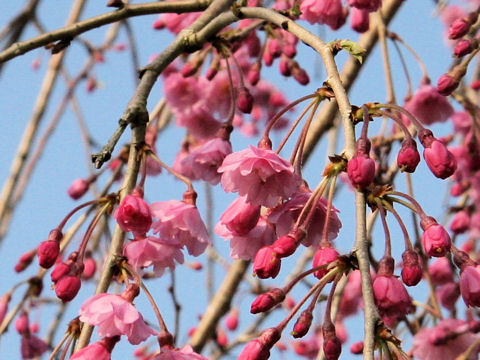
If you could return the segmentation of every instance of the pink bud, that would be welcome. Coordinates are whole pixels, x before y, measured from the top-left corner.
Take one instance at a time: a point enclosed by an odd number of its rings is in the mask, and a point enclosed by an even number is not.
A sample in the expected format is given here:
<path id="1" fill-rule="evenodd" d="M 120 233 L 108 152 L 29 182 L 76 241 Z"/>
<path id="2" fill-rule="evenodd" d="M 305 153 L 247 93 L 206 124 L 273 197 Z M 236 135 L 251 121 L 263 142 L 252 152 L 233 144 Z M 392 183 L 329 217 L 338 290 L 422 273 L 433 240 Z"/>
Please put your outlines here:
<path id="1" fill-rule="evenodd" d="M 181 70 L 181 73 L 184 78 L 192 76 L 197 72 L 198 68 L 191 63 L 193 62 L 186 62 L 183 66 Z"/>
<path id="2" fill-rule="evenodd" d="M 237 103 L 237 107 L 241 112 L 249 114 L 252 110 L 253 104 L 253 98 L 247 88 L 243 87 L 241 87 L 238 92 Z"/>
<path id="3" fill-rule="evenodd" d="M 460 295 L 460 289 L 457 283 L 451 282 L 436 288 L 436 295 L 442 306 L 449 310 L 453 310 L 458 299 Z"/>
<path id="4" fill-rule="evenodd" d="M 22 312 L 15 322 L 15 327 L 16 331 L 20 334 L 28 334 L 29 332 L 29 322 L 28 315 L 26 312 Z"/>
<path id="5" fill-rule="evenodd" d="M 282 48 L 281 48 L 279 43 L 278 40 L 274 39 L 270 39 L 267 43 L 267 49 L 266 49 L 273 57 L 274 58 L 280 57 L 280 56 L 282 53 Z"/>
<path id="6" fill-rule="evenodd" d="M 56 265 L 51 274 L 51 278 L 52 282 L 56 282 L 57 281 L 64 276 L 70 272 L 70 266 L 67 264 L 63 262 Z"/>
<path id="7" fill-rule="evenodd" d="M 303 69 L 297 66 L 292 69 L 292 75 L 297 82 L 302 85 L 307 85 L 310 81 L 309 77 L 306 71 Z"/>
<path id="8" fill-rule="evenodd" d="M 280 73 L 284 76 L 291 76 L 291 70 L 289 64 L 289 60 L 284 58 L 282 58 L 279 62 L 279 69 Z"/>
<path id="9" fill-rule="evenodd" d="M 350 350 L 351 353 L 354 354 L 362 354 L 363 352 L 364 345 L 362 341 L 360 341 L 351 345 Z"/>
<path id="10" fill-rule="evenodd" d="M 225 319 L 225 325 L 228 330 L 233 331 L 237 329 L 239 322 L 238 311 L 239 310 L 235 308 L 233 309 L 232 309 Z"/>
<path id="11" fill-rule="evenodd" d="M 294 338 L 300 338 L 306 335 L 308 332 L 313 320 L 313 315 L 311 311 L 312 310 L 306 309 L 308 310 L 303 311 L 297 320 L 294 326 L 292 333 L 291 333 Z"/>
<path id="12" fill-rule="evenodd" d="M 480 306 L 480 265 L 470 266 L 466 265 L 462 270 L 460 276 L 460 290 L 462 297 L 464 301 L 467 306 L 473 306 L 477 307 Z"/>
<path id="13" fill-rule="evenodd" d="M 238 360 L 268 360 L 270 356 L 270 352 L 268 348 L 261 344 L 259 340 L 255 339 L 247 343 L 237 359 Z"/>
<path id="14" fill-rule="evenodd" d="M 254 314 L 267 311 L 271 309 L 275 306 L 282 302 L 285 298 L 285 294 L 283 290 L 278 288 L 274 288 L 265 293 L 261 294 L 252 302 L 250 312 Z"/>
<path id="15" fill-rule="evenodd" d="M 402 255 L 403 262 L 402 266 L 402 270 L 401 274 L 402 280 L 407 286 L 414 286 L 418 284 L 422 278 L 423 274 L 423 270 L 421 264 L 421 260 L 418 254 L 413 250 L 406 250 Z"/>
<path id="16" fill-rule="evenodd" d="M 316 251 L 314 256 L 312 265 L 314 268 L 317 267 L 329 264 L 338 259 L 339 254 L 333 247 L 328 246 L 326 247 L 322 247 Z M 320 279 L 324 277 L 329 271 L 328 266 L 326 266 L 322 269 L 318 270 L 314 272 L 314 276 Z"/>
<path id="17" fill-rule="evenodd" d="M 218 72 L 218 68 L 216 67 L 209 67 L 206 72 L 205 77 L 210 81 L 214 79 Z"/>
<path id="18" fill-rule="evenodd" d="M 247 74 L 247 78 L 249 83 L 253 86 L 254 86 L 259 82 L 260 78 L 260 64 L 257 62 L 255 62 L 250 68 Z"/>
<path id="19" fill-rule="evenodd" d="M 142 235 L 149 231 L 150 227 L 152 224 L 152 217 L 149 206 L 143 199 L 143 192 L 140 188 L 135 188 L 130 195 L 125 196 L 120 205 L 114 213 L 114 217 L 122 230 L 131 232 L 135 235 Z"/>
<path id="20" fill-rule="evenodd" d="M 16 265 L 15 265 L 14 269 L 17 273 L 21 272 L 27 268 L 32 262 L 37 252 L 35 248 L 34 250 L 29 251 L 21 255 Z"/>
<path id="21" fill-rule="evenodd" d="M 420 156 L 417 147 L 416 142 L 410 138 L 403 140 L 401 148 L 397 156 L 397 163 L 401 171 L 404 171 L 409 173 L 413 173 L 417 166 L 420 161 Z"/>
<path id="22" fill-rule="evenodd" d="M 295 45 L 290 43 L 288 44 L 284 44 L 282 50 L 283 54 L 290 58 L 294 58 L 296 56 L 297 52 Z"/>
<path id="23" fill-rule="evenodd" d="M 93 277 L 96 271 L 96 261 L 91 257 L 86 257 L 84 261 L 84 267 L 82 275 L 82 278 L 87 280 Z"/>
<path id="24" fill-rule="evenodd" d="M 357 153 L 353 158 L 348 161 L 347 168 L 347 172 L 350 180 L 353 186 L 357 187 L 364 188 L 371 184 L 375 176 L 375 161 L 365 154 Z"/>
<path id="25" fill-rule="evenodd" d="M 281 264 L 281 260 L 269 245 L 260 249 L 257 253 L 255 257 L 253 267 L 253 271 L 258 277 L 263 279 L 270 278 L 275 278 L 278 274 L 280 270 Z"/>
<path id="26" fill-rule="evenodd" d="M 81 287 L 81 283 L 80 279 L 76 276 L 64 276 L 58 280 L 55 285 L 55 292 L 58 298 L 65 302 L 71 301 L 78 293 Z"/>
<path id="27" fill-rule="evenodd" d="M 70 197 L 75 200 L 76 200 L 82 197 L 88 190 L 89 186 L 89 182 L 84 179 L 76 179 L 68 189 L 67 192 Z"/>
<path id="28" fill-rule="evenodd" d="M 158 19 L 154 21 L 153 26 L 154 29 L 157 30 L 163 30 L 161 29 L 165 28 L 165 21 L 164 23 L 163 19 L 159 18 Z"/>
<path id="29" fill-rule="evenodd" d="M 445 257 L 441 257 L 437 259 L 431 264 L 430 264 L 428 269 L 434 285 L 442 285 L 453 281 L 453 275 L 451 267 L 449 260 Z"/>
<path id="30" fill-rule="evenodd" d="M 454 51 L 454 55 L 457 57 L 462 57 L 470 53 L 474 50 L 475 47 L 473 45 L 471 40 L 460 40 L 455 46 Z"/>
<path id="31" fill-rule="evenodd" d="M 460 80 L 455 78 L 451 74 L 447 73 L 440 76 L 437 83 L 437 91 L 442 95 L 447 96 L 451 94 L 458 86 L 460 82 Z"/>
<path id="32" fill-rule="evenodd" d="M 221 347 L 225 347 L 228 343 L 228 338 L 226 333 L 223 329 L 219 328 L 217 330 L 217 334 L 216 338 L 217 344 Z"/>
<path id="33" fill-rule="evenodd" d="M 468 33 L 471 24 L 468 18 L 461 18 L 454 20 L 450 27 L 448 31 L 448 38 L 451 39 L 458 39 L 462 37 Z"/>
<path id="34" fill-rule="evenodd" d="M 287 257 L 293 254 L 297 248 L 297 247 L 299 243 L 293 236 L 289 235 L 284 235 L 277 239 L 272 245 L 273 251 L 281 258 Z"/>
<path id="35" fill-rule="evenodd" d="M 425 160 L 429 168 L 435 176 L 442 179 L 446 179 L 454 173 L 457 167 L 457 163 L 454 156 L 447 148 L 444 144 L 433 136 L 430 131 L 427 131 L 423 134 L 419 134 L 422 144 L 425 148 L 423 154 Z"/>
<path id="36" fill-rule="evenodd" d="M 325 323 L 322 327 L 323 339 L 323 349 L 326 360 L 336 360 L 339 358 L 342 349 L 340 340 L 338 338 L 335 333 L 335 328 L 333 324 L 329 323 Z"/>
<path id="37" fill-rule="evenodd" d="M 456 234 L 460 234 L 463 233 L 469 229 L 470 225 L 470 217 L 467 211 L 463 210 L 461 210 L 455 214 L 450 225 L 450 229 Z"/>
<path id="38" fill-rule="evenodd" d="M 87 80 L 86 85 L 86 89 L 87 93 L 91 93 L 92 92 L 96 89 L 97 85 L 97 82 L 95 78 L 93 77 L 89 77 Z"/>
<path id="39" fill-rule="evenodd" d="M 57 241 L 48 240 L 41 243 L 38 248 L 37 252 L 40 266 L 47 269 L 54 265 L 58 257 L 60 250 L 59 242 Z"/>
<path id="40" fill-rule="evenodd" d="M 365 10 L 356 8 L 352 8 L 351 11 L 350 21 L 350 25 L 353 30 L 357 32 L 362 33 L 366 32 L 369 28 L 369 12 Z"/>
<path id="41" fill-rule="evenodd" d="M 440 225 L 431 217 L 427 217 L 426 219 L 421 220 L 421 226 L 424 231 L 422 238 L 422 243 L 426 253 L 429 256 L 438 257 L 442 257 L 446 255 L 446 253 L 450 251 L 451 244 L 451 240 L 449 235 L 445 229 Z"/>

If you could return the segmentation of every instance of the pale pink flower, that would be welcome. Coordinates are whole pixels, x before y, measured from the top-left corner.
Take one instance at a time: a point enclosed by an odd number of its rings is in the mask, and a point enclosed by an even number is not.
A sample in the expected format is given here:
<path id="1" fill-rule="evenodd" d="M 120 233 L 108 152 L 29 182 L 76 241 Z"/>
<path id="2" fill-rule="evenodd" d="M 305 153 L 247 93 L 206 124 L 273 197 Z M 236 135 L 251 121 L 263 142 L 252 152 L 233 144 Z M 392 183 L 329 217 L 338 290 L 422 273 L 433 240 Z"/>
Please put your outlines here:
<path id="1" fill-rule="evenodd" d="M 124 247 L 123 254 L 128 259 L 128 263 L 137 269 L 145 268 L 153 265 L 155 274 L 160 277 L 166 268 L 170 268 L 172 271 L 175 267 L 175 262 L 182 264 L 184 259 L 180 244 L 173 244 L 167 241 L 151 236 L 142 239 L 133 241 Z"/>
<path id="2" fill-rule="evenodd" d="M 219 166 L 221 165 L 225 157 L 233 151 L 229 141 L 218 138 L 209 140 L 197 147 L 182 159 L 182 168 L 191 169 L 192 174 L 191 178 L 195 180 L 200 179 L 204 180 L 213 185 L 220 183 L 221 174 L 217 171 Z"/>
<path id="3" fill-rule="evenodd" d="M 153 223 L 152 227 L 155 233 L 160 232 L 163 239 L 170 239 L 173 243 L 177 243 L 182 246 L 186 246 L 189 254 L 195 256 L 201 255 L 210 243 L 210 238 L 196 206 L 183 201 L 171 200 L 170 201 L 158 202 L 151 204 L 150 208 L 154 217 L 159 220 Z"/>
<path id="4" fill-rule="evenodd" d="M 413 337 L 413 347 L 412 352 L 416 359 L 423 360 L 454 359 L 465 351 L 478 338 L 472 333 L 467 331 L 468 327 L 467 323 L 461 320 L 455 319 L 446 319 L 439 322 L 438 326 L 431 328 L 423 328 Z M 471 360 L 477 359 L 478 349 L 477 347 L 467 359 Z"/>
<path id="5" fill-rule="evenodd" d="M 278 237 L 288 234 L 293 227 L 301 211 L 312 194 L 311 192 L 298 192 L 293 195 L 291 199 L 273 209 L 268 218 L 269 222 L 275 225 L 276 231 Z M 310 223 L 306 229 L 306 235 L 301 243 L 306 246 L 317 246 L 321 241 L 326 218 L 327 200 L 322 197 L 317 203 L 316 211 Z M 342 225 L 337 214 L 339 210 L 332 206 L 330 212 L 330 216 L 327 233 L 327 237 L 330 241 L 336 238 Z"/>
<path id="6" fill-rule="evenodd" d="M 189 345 L 185 345 L 180 349 L 171 349 L 167 347 L 162 347 L 160 353 L 154 356 L 152 360 L 209 360 L 207 358 L 195 352 L 194 352 L 193 348 Z"/>
<path id="7" fill-rule="evenodd" d="M 269 207 L 274 207 L 282 198 L 287 198 L 297 190 L 301 181 L 300 177 L 293 172 L 293 166 L 288 162 L 271 150 L 257 148 L 253 146 L 249 146 L 249 148 L 238 152 L 233 153 L 227 156 L 218 171 L 223 173 L 221 180 L 224 190 L 228 192 L 238 192 L 240 196 L 247 195 L 247 202 L 255 205 L 261 205 Z"/>
<path id="8" fill-rule="evenodd" d="M 81 321 L 98 327 L 98 332 L 100 336 L 105 336 L 110 337 L 118 335 L 126 335 L 130 343 L 136 345 L 145 340 L 151 335 L 156 335 L 156 332 L 146 325 L 141 314 L 137 310 L 134 305 L 119 295 L 103 293 L 94 296 L 86 300 L 82 305 L 79 312 Z"/>
<path id="9" fill-rule="evenodd" d="M 93 359 L 98 360 L 111 360 L 111 350 L 109 351 L 106 346 L 102 341 L 100 341 L 91 344 L 88 346 L 78 351 L 72 355 L 69 359 L 72 360 L 89 360 Z"/>
<path id="10" fill-rule="evenodd" d="M 445 122 L 449 117 L 453 115 L 454 111 L 453 107 L 451 106 L 446 97 L 439 94 L 436 88 L 429 84 L 424 84 L 419 87 L 411 99 L 406 103 L 405 108 L 409 111 L 421 122 L 426 125 L 430 125 L 434 123 Z"/>
<path id="11" fill-rule="evenodd" d="M 217 224 L 214 230 L 216 234 L 217 234 L 225 239 L 230 240 L 230 256 L 234 259 L 253 260 L 259 249 L 265 246 L 271 245 L 275 240 L 275 232 L 273 226 L 267 222 L 265 217 L 260 217 L 256 226 L 249 232 L 242 236 L 235 235 L 223 224 L 221 222 Z"/>
<path id="12" fill-rule="evenodd" d="M 341 0 L 324 0 L 320 1 L 316 0 L 303 0 L 300 5 L 300 9 L 302 13 L 300 18 L 308 21 L 311 25 L 316 23 L 329 25 L 334 30 L 338 29 L 345 23 L 348 12 L 347 8 L 343 8 Z"/>

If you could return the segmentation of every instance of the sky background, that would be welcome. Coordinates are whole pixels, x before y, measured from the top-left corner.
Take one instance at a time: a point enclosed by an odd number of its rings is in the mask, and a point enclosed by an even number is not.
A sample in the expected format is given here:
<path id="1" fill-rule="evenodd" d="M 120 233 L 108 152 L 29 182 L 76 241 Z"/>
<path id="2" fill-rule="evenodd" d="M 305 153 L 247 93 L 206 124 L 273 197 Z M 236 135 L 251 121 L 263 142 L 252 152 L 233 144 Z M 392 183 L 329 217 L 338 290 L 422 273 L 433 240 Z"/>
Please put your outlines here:
<path id="1" fill-rule="evenodd" d="M 5 293 L 16 282 L 36 273 L 36 263 L 21 275 L 15 275 L 13 268 L 19 256 L 38 245 L 76 203 L 67 196 L 66 189 L 75 179 L 88 176 L 88 165 L 73 109 L 69 107 L 49 142 L 21 202 L 17 207 L 8 235 L 0 246 L 0 294 Z M 28 120 L 45 72 L 49 54 L 45 49 L 38 49 L 10 61 L 0 75 L 0 145 L 0 182 L 4 181 L 8 174 L 12 157 Z M 93 139 L 102 146 L 116 127 L 117 122 L 134 90 L 134 74 L 128 50 L 123 52 L 110 52 L 105 55 L 105 63 L 96 65 L 93 74 L 99 83 L 99 88 L 92 93 L 87 93 L 83 82 L 77 89 L 77 97 Z M 450 51 L 442 37 L 444 27 L 434 15 L 434 1 L 411 1 L 407 0 L 389 28 L 403 37 L 418 53 L 427 65 L 433 83 L 451 64 Z M 195 272 L 178 266 L 178 295 L 183 307 L 179 346 L 187 341 L 186 332 L 206 304 L 204 272 Z M 307 45 L 299 44 L 297 59 L 312 75 L 310 84 L 304 87 L 300 86 L 291 78 L 286 79 L 278 74 L 277 63 L 262 74 L 280 88 L 291 101 L 320 87 L 325 74 L 319 58 Z M 359 105 L 365 102 L 385 101 L 385 84 L 380 55 L 377 47 L 351 92 L 351 103 Z M 443 213 L 445 184 L 430 175 L 423 160 L 414 176 L 414 186 L 417 197 L 427 213 L 437 217 Z M 152 29 L 152 24 L 158 16 L 154 15 L 129 20 L 137 41 L 140 64 L 146 64 L 150 56 L 163 50 L 173 37 Z M 344 188 L 334 203 L 339 210 L 343 226 L 335 245 L 344 252 L 352 248 L 354 228 L 353 194 Z M 150 202 L 180 198 L 184 190 L 183 186 L 165 174 L 147 180 L 146 198 Z M 44 0 L 39 7 L 38 17 L 45 28 L 51 30 L 62 27 L 72 2 L 51 0 Z M 180 145 L 185 130 L 172 127 L 159 135 L 158 146 L 159 157 L 171 164 Z M 308 162 L 305 176 L 313 187 L 319 179 L 325 163 L 326 142 L 322 141 Z M 172 320 L 172 302 L 165 292 L 171 278 L 167 273 L 151 286 L 159 300 L 159 305 L 168 322 Z M 71 75 L 75 75 L 85 61 L 87 55 L 83 47 L 74 41 L 69 50 L 64 64 Z M 0 340 L 0 358 L 19 359 L 19 339 L 13 328 Z M 401 105 L 406 89 L 405 78 L 399 64 L 398 57 L 390 43 L 391 58 L 397 99 Z M 41 134 L 56 110 L 66 89 L 64 80 L 59 78 L 40 129 Z M 350 31 L 347 24 L 341 31 L 334 33 L 324 26 L 312 26 L 302 23 L 327 41 L 339 38 L 357 39 L 358 35 Z M 0 5 L 0 27 L 2 27 L 27 1 L 2 1 Z M 93 293 L 93 284 L 83 286 L 61 325 L 73 318 L 81 303 Z M 224 196 L 218 186 L 213 190 L 215 223 L 234 195 Z M 52 314 L 50 307 L 33 312 L 31 320 L 41 322 L 40 335 L 44 335 Z M 83 19 L 107 12 L 103 1 L 89 1 L 82 15 Z M 421 73 L 409 54 L 404 50 L 414 87 L 419 85 Z M 361 322 L 356 318 L 345 323 L 351 331 L 349 342 L 361 339 Z M 81 36 L 97 45 L 102 42 L 107 27 L 102 27 Z M 113 352 L 113 359 L 127 358 L 134 348 L 122 342 Z M 233 135 L 233 150 L 240 150 L 250 143 L 255 144 L 257 139 L 247 139 Z M 151 93 L 148 105 L 150 110 L 163 95 L 159 82 Z M 146 318 L 152 318 L 153 314 L 141 296 L 136 302 Z M 391 230 L 394 241 L 398 241 L 399 255 L 403 240 L 398 227 L 392 223 Z M 234 300 L 245 311 L 249 306 L 251 299 L 244 294 Z M 203 184 L 198 184 L 199 208 L 205 209 L 205 192 Z M 228 244 L 218 238 L 214 240 L 221 254 L 228 255 Z M 440 136 L 451 132 L 450 125 L 433 127 L 434 132 Z M 253 320 L 253 316 L 244 312 L 241 321 L 240 331 Z M 278 279 L 282 279 L 295 260 L 285 261 Z M 43 296 L 54 299 L 47 276 Z M 28 27 L 23 39 L 37 35 L 34 28 Z M 345 346 L 341 359 L 354 358 Z M 126 33 L 122 29 L 117 42 L 126 43 Z M 31 63 L 40 60 L 40 68 L 34 72 Z M 130 135 L 128 130 L 119 143 L 127 143 Z M 400 179 L 397 188 L 406 192 L 405 183 Z M 218 286 L 223 271 L 219 268 L 215 282 Z M 378 250 L 383 248 L 383 238 L 380 233 Z M 340 53 L 338 57 L 340 64 L 347 56 Z M 265 282 L 279 285 L 282 280 Z M 64 334 L 61 329 L 57 334 L 57 340 Z M 274 316 L 271 325 L 280 319 Z M 15 295 L 12 305 L 19 300 Z M 187 256 L 186 261 L 196 260 Z M 280 357 L 275 352 L 272 358 Z M 340 137 L 338 152 L 342 142 Z"/>

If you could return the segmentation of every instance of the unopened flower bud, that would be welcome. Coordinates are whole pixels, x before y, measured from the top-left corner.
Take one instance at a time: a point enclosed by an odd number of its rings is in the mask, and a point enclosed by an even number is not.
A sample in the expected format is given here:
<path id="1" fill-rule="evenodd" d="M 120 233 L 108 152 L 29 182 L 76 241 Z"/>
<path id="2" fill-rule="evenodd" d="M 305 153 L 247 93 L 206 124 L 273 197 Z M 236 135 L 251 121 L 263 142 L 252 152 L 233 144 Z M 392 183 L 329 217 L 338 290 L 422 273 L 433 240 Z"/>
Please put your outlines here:
<path id="1" fill-rule="evenodd" d="M 351 345 L 350 350 L 351 353 L 354 354 L 362 354 L 363 352 L 364 345 L 362 341 L 358 342 L 357 342 Z"/>
<path id="2" fill-rule="evenodd" d="M 143 192 L 140 188 L 135 188 L 130 195 L 125 196 L 118 208 L 115 211 L 113 215 L 121 229 L 124 231 L 129 231 L 136 235 L 142 235 L 149 231 L 152 221 L 152 217 L 150 209 L 148 205 L 143 198 Z"/>
<path id="3" fill-rule="evenodd" d="M 353 30 L 357 32 L 362 33 L 366 32 L 369 28 L 369 12 L 365 10 L 356 8 L 352 8 L 351 11 L 350 21 L 350 25 Z"/>
<path id="4" fill-rule="evenodd" d="M 429 168 L 435 176 L 442 179 L 446 179 L 454 173 L 457 167 L 457 163 L 454 156 L 441 141 L 435 138 L 430 130 L 425 130 L 419 134 L 422 144 L 425 148 L 423 154 L 425 160 Z"/>
<path id="5" fill-rule="evenodd" d="M 292 75 L 297 82 L 302 85 L 307 85 L 310 81 L 309 77 L 306 71 L 298 66 L 293 67 L 292 71 Z"/>
<path id="6" fill-rule="evenodd" d="M 28 315 L 26 312 L 22 312 L 15 322 L 15 328 L 18 333 L 23 335 L 24 334 L 28 334 L 29 332 L 29 322 Z"/>
<path id="7" fill-rule="evenodd" d="M 181 71 L 182 76 L 186 78 L 192 76 L 197 72 L 198 68 L 193 62 L 189 61 L 185 63 L 182 68 Z"/>
<path id="8" fill-rule="evenodd" d="M 314 268 L 317 267 L 327 265 L 338 259 L 339 253 L 335 249 L 330 246 L 325 246 L 327 247 L 322 247 L 315 252 L 312 265 Z M 314 272 L 314 276 L 320 279 L 324 277 L 329 271 L 328 266 L 326 266 L 322 269 L 318 270 Z M 332 279 L 331 281 L 333 281 L 333 277 Z"/>
<path id="9" fill-rule="evenodd" d="M 253 98 L 247 88 L 243 87 L 241 87 L 238 92 L 237 103 L 237 107 L 241 112 L 249 114 L 252 110 L 253 104 Z"/>
<path id="10" fill-rule="evenodd" d="M 225 325 L 228 330 L 233 331 L 237 329 L 239 322 L 238 310 L 239 309 L 235 308 L 231 310 L 225 319 Z"/>
<path id="11" fill-rule="evenodd" d="M 64 276 L 70 272 L 70 266 L 67 264 L 63 262 L 62 262 L 58 264 L 57 264 L 53 270 L 51 274 L 51 278 L 52 282 L 56 282 L 57 281 Z"/>
<path id="12" fill-rule="evenodd" d="M 347 172 L 350 180 L 353 186 L 363 188 L 368 186 L 373 180 L 375 176 L 375 161 L 369 157 L 370 146 L 370 140 L 361 138 L 357 142 L 356 147 L 356 151 L 354 157 L 348 161 L 347 168 Z"/>
<path id="13" fill-rule="evenodd" d="M 441 305 L 448 310 L 453 310 L 458 299 L 460 295 L 460 289 L 458 284 L 454 282 L 451 282 L 436 288 L 435 293 Z"/>
<path id="14" fill-rule="evenodd" d="M 431 264 L 430 264 L 428 268 L 430 276 L 434 285 L 442 285 L 453 281 L 453 275 L 451 267 L 449 260 L 445 257 L 441 257 L 437 259 Z"/>
<path id="15" fill-rule="evenodd" d="M 335 326 L 331 323 L 326 323 L 322 326 L 323 340 L 323 349 L 326 360 L 337 360 L 341 353 L 342 348 L 341 343 L 339 339 L 335 333 Z"/>
<path id="16" fill-rule="evenodd" d="M 420 161 L 420 155 L 417 149 L 417 145 L 415 141 L 411 138 L 406 138 L 403 142 L 400 150 L 397 156 L 397 164 L 401 170 L 409 173 L 413 173 L 417 166 Z"/>
<path id="17" fill-rule="evenodd" d="M 47 240 L 41 243 L 40 244 L 37 250 L 38 257 L 40 266 L 47 269 L 54 265 L 57 259 L 60 252 L 60 246 L 58 241 Z"/>
<path id="18" fill-rule="evenodd" d="M 311 311 L 312 310 L 306 309 L 308 310 L 303 311 L 297 320 L 294 326 L 292 333 L 291 333 L 294 338 L 300 338 L 306 335 L 308 332 L 312 323 L 313 319 L 313 315 Z"/>
<path id="19" fill-rule="evenodd" d="M 457 66 L 447 73 L 440 76 L 437 83 L 437 91 L 442 95 L 447 96 L 451 94 L 459 85 L 461 80 L 466 73 L 466 67 L 461 65 L 457 65 Z"/>
<path id="20" fill-rule="evenodd" d="M 80 279 L 76 276 L 64 276 L 58 280 L 55 285 L 55 292 L 58 298 L 65 302 L 71 301 L 78 293 L 81 287 L 81 283 Z"/>
<path id="21" fill-rule="evenodd" d="M 275 288 L 270 290 L 265 293 L 258 295 L 256 299 L 252 302 L 250 312 L 254 314 L 267 311 L 271 309 L 275 306 L 282 302 L 285 298 L 285 294 L 283 290 L 279 288 Z"/>
<path id="22" fill-rule="evenodd" d="M 86 257 L 84 261 L 84 268 L 82 274 L 82 278 L 87 280 L 93 277 L 96 271 L 96 266 L 97 268 L 96 261 L 91 257 Z"/>
<path id="23" fill-rule="evenodd" d="M 278 254 L 278 256 L 282 258 L 287 257 L 293 254 L 297 248 L 299 243 L 296 238 L 289 234 L 279 237 L 272 245 L 273 251 Z"/>
<path id="24" fill-rule="evenodd" d="M 20 256 L 20 257 L 17 263 L 14 268 L 15 272 L 20 272 L 26 269 L 32 262 L 35 256 L 37 251 L 35 250 L 36 249 L 29 251 Z"/>
<path id="25" fill-rule="evenodd" d="M 420 224 L 424 232 L 422 238 L 422 243 L 426 253 L 429 256 L 438 257 L 442 257 L 446 255 L 450 250 L 451 244 L 451 240 L 449 235 L 446 230 L 442 226 L 438 224 L 434 218 L 430 217 L 425 217 L 427 218 L 421 220 Z"/>
<path id="26" fill-rule="evenodd" d="M 237 360 L 268 360 L 270 356 L 270 352 L 268 348 L 266 348 L 257 338 L 247 343 L 240 354 Z"/>
<path id="27" fill-rule="evenodd" d="M 450 225 L 450 229 L 456 234 L 460 234 L 463 233 L 469 229 L 470 225 L 470 217 L 467 211 L 465 210 L 461 210 L 455 214 Z"/>
<path id="28" fill-rule="evenodd" d="M 290 76 L 291 76 L 291 70 L 289 64 L 289 60 L 282 58 L 279 62 L 279 70 L 282 75 L 287 77 Z"/>
<path id="29" fill-rule="evenodd" d="M 247 74 L 247 78 L 249 83 L 253 86 L 254 86 L 259 82 L 260 78 L 260 64 L 257 62 L 255 62 L 250 68 Z"/>
<path id="30" fill-rule="evenodd" d="M 462 297 L 464 301 L 467 306 L 473 306 L 477 307 L 480 306 L 480 265 L 473 266 L 465 266 L 462 270 L 460 276 L 460 290 Z"/>
<path id="31" fill-rule="evenodd" d="M 88 190 L 90 184 L 87 180 L 79 178 L 80 179 L 76 179 L 68 189 L 67 192 L 70 197 L 75 200 L 76 200 L 82 197 Z"/>
<path id="32" fill-rule="evenodd" d="M 461 40 L 455 45 L 454 52 L 454 56 L 458 57 L 462 57 L 472 52 L 477 46 L 476 40 L 472 39 L 473 40 Z"/>
<path id="33" fill-rule="evenodd" d="M 452 22 L 452 23 L 449 28 L 448 33 L 448 38 L 453 40 L 458 39 L 462 37 L 468 33 L 471 23 L 468 18 L 459 18 Z"/>
<path id="34" fill-rule="evenodd" d="M 421 260 L 418 254 L 413 250 L 406 250 L 402 255 L 403 262 L 402 266 L 402 270 L 401 274 L 402 280 L 407 286 L 414 286 L 418 284 L 422 278 L 423 274 L 423 268 L 422 270 Z"/>
<path id="35" fill-rule="evenodd" d="M 277 254 L 273 250 L 271 246 L 267 246 L 260 249 L 256 254 L 253 266 L 253 271 L 258 277 L 262 279 L 270 278 L 275 278 L 278 274 L 280 270 L 281 265 L 281 261 Z"/>

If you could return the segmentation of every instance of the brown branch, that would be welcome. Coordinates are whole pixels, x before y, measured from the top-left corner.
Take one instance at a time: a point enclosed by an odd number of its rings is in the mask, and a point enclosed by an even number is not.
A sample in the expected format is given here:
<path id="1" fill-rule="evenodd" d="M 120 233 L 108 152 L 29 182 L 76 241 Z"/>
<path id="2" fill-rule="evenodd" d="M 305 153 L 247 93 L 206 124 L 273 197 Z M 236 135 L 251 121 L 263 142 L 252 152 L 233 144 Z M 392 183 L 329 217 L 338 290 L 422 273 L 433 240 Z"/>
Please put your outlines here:
<path id="1" fill-rule="evenodd" d="M 69 22 L 68 25 L 60 29 L 52 31 L 22 42 L 15 43 L 0 53 L 0 64 L 36 48 L 42 47 L 48 44 L 66 39 L 72 39 L 76 36 L 92 29 L 128 18 L 137 16 L 161 13 L 182 13 L 200 11 L 204 10 L 210 3 L 208 0 L 186 0 L 184 1 L 160 2 L 131 5 L 127 5 L 121 9 L 84 20 L 75 23 Z"/>

